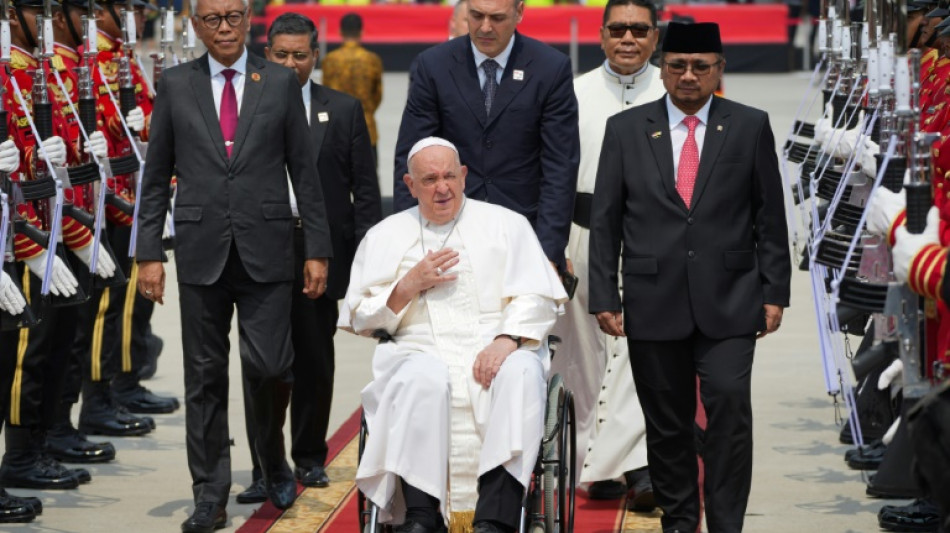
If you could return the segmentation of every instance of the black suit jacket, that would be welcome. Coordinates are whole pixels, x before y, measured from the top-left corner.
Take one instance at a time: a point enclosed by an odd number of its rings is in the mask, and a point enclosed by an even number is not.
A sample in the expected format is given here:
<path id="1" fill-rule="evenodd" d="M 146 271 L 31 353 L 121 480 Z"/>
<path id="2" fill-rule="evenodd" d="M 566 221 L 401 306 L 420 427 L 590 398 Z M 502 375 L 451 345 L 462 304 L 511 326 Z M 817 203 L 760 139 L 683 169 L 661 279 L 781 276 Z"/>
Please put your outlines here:
<path id="1" fill-rule="evenodd" d="M 151 119 L 150 139 L 140 201 L 139 236 L 136 253 L 137 261 L 162 260 L 161 236 L 169 199 L 169 182 L 173 173 L 177 174 L 177 195 L 174 212 L 176 261 L 179 282 L 206 286 L 217 281 L 223 271 L 233 240 L 247 273 L 257 282 L 293 281 L 293 219 L 288 199 L 287 176 L 289 172 L 304 223 L 306 258 L 332 257 L 332 251 L 322 191 L 316 179 L 315 160 L 298 81 L 291 70 L 248 53 L 246 77 L 232 156 L 228 159 L 213 98 L 207 54 L 195 60 L 166 70 L 159 81 Z"/>
<path id="2" fill-rule="evenodd" d="M 344 297 L 349 281 L 350 269 L 357 246 L 368 229 L 382 219 L 380 193 L 373 152 L 361 103 L 357 99 L 338 91 L 311 82 L 311 103 L 310 122 L 314 151 L 318 154 L 317 164 L 328 218 L 334 255 L 329 265 L 327 297 L 337 299 Z"/>
<path id="3" fill-rule="evenodd" d="M 397 141 L 394 174 L 394 207 L 397 212 L 416 204 L 403 182 L 408 152 L 417 141 L 427 136 L 441 136 L 454 143 L 459 150 L 461 162 L 467 166 L 466 196 L 507 207 L 527 217 L 532 224 L 547 256 L 562 265 L 570 229 L 579 160 L 578 114 L 569 58 L 553 48 L 515 32 L 513 47 L 496 94 L 490 115 L 486 115 L 484 101 L 469 37 L 463 36 L 428 49 L 418 56 L 411 67 L 409 93 Z"/>
<path id="4" fill-rule="evenodd" d="M 782 188 L 772 132 L 766 112 L 716 97 L 712 102 L 690 210 L 677 193 L 665 98 L 623 112 L 608 119 L 595 187 L 590 234 L 590 313 L 621 310 L 617 273 L 622 241 L 623 305 L 625 331 L 631 339 L 652 341 L 675 340 L 687 337 L 696 327 L 709 338 L 725 338 L 753 333 L 765 329 L 763 303 L 788 306 L 791 268 Z"/>

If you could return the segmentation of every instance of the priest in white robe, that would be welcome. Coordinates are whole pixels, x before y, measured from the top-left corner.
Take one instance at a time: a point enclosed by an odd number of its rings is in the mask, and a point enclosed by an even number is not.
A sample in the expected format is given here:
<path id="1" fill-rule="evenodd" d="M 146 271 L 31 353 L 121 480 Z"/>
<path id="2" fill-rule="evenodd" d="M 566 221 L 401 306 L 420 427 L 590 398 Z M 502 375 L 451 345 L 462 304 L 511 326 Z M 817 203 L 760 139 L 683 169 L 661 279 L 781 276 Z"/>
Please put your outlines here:
<path id="1" fill-rule="evenodd" d="M 518 529 L 522 495 L 535 465 L 542 435 L 549 361 L 545 340 L 567 295 L 526 218 L 510 210 L 464 197 L 466 168 L 460 164 L 457 150 L 450 142 L 435 137 L 420 140 L 410 152 L 405 182 L 420 205 L 389 217 L 370 230 L 358 248 L 338 326 L 361 335 L 389 335 L 392 341 L 379 344 L 373 359 L 373 381 L 361 392 L 369 436 L 355 479 L 360 490 L 381 509 L 382 521 L 397 524 L 398 532 L 421 533 L 443 531 L 447 518 L 472 517 L 475 533 L 510 533 Z"/>
<path id="2" fill-rule="evenodd" d="M 553 332 L 562 339 L 559 355 L 552 363 L 552 372 L 561 374 L 574 394 L 577 429 L 577 457 L 580 482 L 598 482 L 588 488 L 592 498 L 620 498 L 627 492 L 623 482 L 610 480 L 627 478 L 630 487 L 638 489 L 632 496 L 636 510 L 652 510 L 652 491 L 647 472 L 645 423 L 634 385 L 626 340 L 602 333 L 595 317 L 588 312 L 588 262 L 590 209 L 606 122 L 609 117 L 629 108 L 659 99 L 665 92 L 659 69 L 649 63 L 658 39 L 656 8 L 650 0 L 610 0 L 605 7 L 604 24 L 600 31 L 601 42 L 606 58 L 601 66 L 574 79 L 574 87 L 578 102 L 581 151 L 574 219 L 571 229 L 567 254 L 578 281 L 575 297 L 566 305 L 566 312 L 559 320 Z"/>

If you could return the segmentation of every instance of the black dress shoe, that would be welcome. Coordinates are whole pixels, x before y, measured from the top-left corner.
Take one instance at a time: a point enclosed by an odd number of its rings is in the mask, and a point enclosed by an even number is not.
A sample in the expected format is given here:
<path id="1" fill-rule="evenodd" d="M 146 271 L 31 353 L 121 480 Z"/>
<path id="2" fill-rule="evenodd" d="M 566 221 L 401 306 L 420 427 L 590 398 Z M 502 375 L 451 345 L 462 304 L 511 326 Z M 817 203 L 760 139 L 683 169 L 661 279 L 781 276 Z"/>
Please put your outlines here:
<path id="1" fill-rule="evenodd" d="M 888 531 L 911 532 L 938 532 L 940 521 L 939 509 L 928 500 L 919 499 L 906 506 L 885 506 L 878 513 L 879 526 L 883 529 Z"/>
<path id="2" fill-rule="evenodd" d="M 429 530 L 421 524 L 417 522 L 409 520 L 392 528 L 393 533 L 446 533 L 447 529 L 444 525 L 444 523 L 440 523 L 440 526 L 434 530 Z"/>
<path id="3" fill-rule="evenodd" d="M 295 468 L 295 477 L 303 485 L 307 487 L 319 487 L 321 488 L 329 486 L 330 481 L 323 466 L 314 466 L 312 467 L 299 467 Z"/>
<path id="4" fill-rule="evenodd" d="M 627 492 L 627 488 L 625 484 L 619 481 L 613 480 L 604 480 L 591 483 L 587 491 L 589 500 L 618 500 L 624 497 Z"/>
<path id="5" fill-rule="evenodd" d="M 504 526 L 494 521 L 488 520 L 480 520 L 473 523 L 473 533 L 513 533 L 513 529 Z"/>
<path id="6" fill-rule="evenodd" d="M 25 523 L 33 521 L 37 515 L 33 508 L 26 504 L 24 501 L 9 495 L 4 492 L 0 497 L 0 523 Z"/>
<path id="7" fill-rule="evenodd" d="M 274 506 L 280 509 L 289 509 L 293 504 L 297 495 L 297 486 L 296 481 L 292 476 L 286 475 L 275 475 L 266 481 L 266 490 L 268 498 Z"/>
<path id="8" fill-rule="evenodd" d="M 854 450 L 848 450 L 856 452 L 847 458 L 847 463 L 850 468 L 857 470 L 876 470 L 880 467 L 887 449 L 883 443 L 877 446 L 863 446 Z"/>
<path id="9" fill-rule="evenodd" d="M 110 442 L 93 442 L 86 439 L 85 435 L 69 425 L 65 427 L 55 427 L 48 433 L 46 443 L 46 453 L 52 457 L 62 462 L 87 464 L 92 463 L 102 463 L 114 460 L 115 456 L 115 448 Z"/>
<path id="10" fill-rule="evenodd" d="M 882 449 L 886 449 L 886 445 L 879 439 L 858 448 L 852 448 L 846 451 L 844 457 L 846 462 L 850 461 L 853 456 L 860 454 L 866 454 L 875 450 Z"/>
<path id="11" fill-rule="evenodd" d="M 156 395 L 142 385 L 138 384 L 133 388 L 129 390 L 115 391 L 116 401 L 130 412 L 140 414 L 167 414 L 176 411 L 180 406 L 178 399 L 171 397 L 163 397 Z"/>
<path id="12" fill-rule="evenodd" d="M 79 421 L 79 430 L 86 434 L 116 436 L 121 437 L 146 435 L 155 427 L 145 417 L 138 417 L 131 414 L 123 407 L 117 405 L 111 401 L 106 401 L 91 405 L 84 402 Z"/>
<path id="13" fill-rule="evenodd" d="M 197 505 L 195 510 L 191 516 L 181 524 L 182 533 L 211 533 L 214 531 L 225 527 L 227 520 L 227 516 L 224 508 L 213 502 L 202 502 Z"/>
<path id="14" fill-rule="evenodd" d="M 652 483 L 648 473 L 638 476 L 627 496 L 626 508 L 630 511 L 634 512 L 647 513 L 652 512 L 656 507 Z"/>
<path id="15" fill-rule="evenodd" d="M 45 490 L 61 490 L 77 488 L 80 483 L 79 479 L 71 472 L 56 463 L 44 460 L 38 456 L 32 463 L 23 465 L 3 464 L 0 468 L 0 484 L 6 487 Z"/>
<path id="16" fill-rule="evenodd" d="M 258 479 L 252 483 L 249 487 L 237 495 L 236 498 L 237 503 L 242 504 L 264 503 L 267 499 L 267 495 L 263 479 Z"/>
<path id="17" fill-rule="evenodd" d="M 0 501 L 7 499 L 15 505 L 24 505 L 29 507 L 35 515 L 41 515 L 43 511 L 42 501 L 38 498 L 34 497 L 20 497 L 7 493 L 4 488 L 0 488 Z"/>

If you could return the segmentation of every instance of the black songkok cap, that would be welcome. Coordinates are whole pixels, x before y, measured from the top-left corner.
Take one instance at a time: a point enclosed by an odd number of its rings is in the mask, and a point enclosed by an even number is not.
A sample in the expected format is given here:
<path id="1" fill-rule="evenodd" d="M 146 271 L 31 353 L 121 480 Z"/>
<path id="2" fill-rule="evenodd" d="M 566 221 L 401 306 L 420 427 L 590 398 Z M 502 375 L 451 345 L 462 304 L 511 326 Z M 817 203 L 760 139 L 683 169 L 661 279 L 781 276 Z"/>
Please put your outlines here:
<path id="1" fill-rule="evenodd" d="M 689 24 L 670 22 L 667 27 L 662 47 L 662 52 L 689 53 L 722 53 L 722 46 L 718 23 L 697 23 Z"/>

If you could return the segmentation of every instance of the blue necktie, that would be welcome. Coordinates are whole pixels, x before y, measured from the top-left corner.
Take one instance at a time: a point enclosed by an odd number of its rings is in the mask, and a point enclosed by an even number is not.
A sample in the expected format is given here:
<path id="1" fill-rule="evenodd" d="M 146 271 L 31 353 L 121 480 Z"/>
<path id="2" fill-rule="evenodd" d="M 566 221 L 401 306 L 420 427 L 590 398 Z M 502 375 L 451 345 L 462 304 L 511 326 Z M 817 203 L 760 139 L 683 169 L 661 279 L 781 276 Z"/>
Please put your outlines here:
<path id="1" fill-rule="evenodd" d="M 483 87 L 483 92 L 485 104 L 486 115 L 490 115 L 491 108 L 498 85 L 496 78 L 497 69 L 499 65 L 492 59 L 487 59 L 481 64 L 486 77 Z"/>

